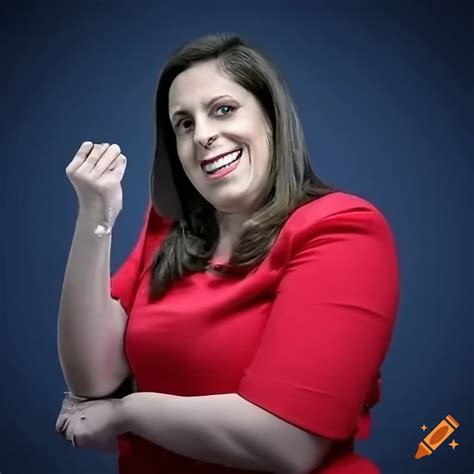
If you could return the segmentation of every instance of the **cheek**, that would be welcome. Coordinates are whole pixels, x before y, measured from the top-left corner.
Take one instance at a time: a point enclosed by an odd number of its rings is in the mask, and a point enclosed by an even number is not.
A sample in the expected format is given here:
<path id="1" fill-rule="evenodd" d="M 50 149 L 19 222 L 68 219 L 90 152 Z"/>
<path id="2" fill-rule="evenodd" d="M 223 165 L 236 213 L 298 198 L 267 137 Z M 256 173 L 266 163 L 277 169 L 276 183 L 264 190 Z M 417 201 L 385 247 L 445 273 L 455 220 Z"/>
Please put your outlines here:
<path id="1" fill-rule="evenodd" d="M 177 153 L 181 161 L 184 161 L 184 159 L 186 155 L 186 148 L 184 144 L 179 142 L 178 142 L 176 146 Z"/>
<path id="2" fill-rule="evenodd" d="M 190 154 L 187 146 L 183 144 L 181 145 L 177 145 L 177 151 L 180 162 L 183 169 L 187 172 L 189 171 L 191 163 L 190 158 Z"/>
<path id="3" fill-rule="evenodd" d="M 259 167 L 263 169 L 268 167 L 270 159 L 269 156 L 269 151 L 268 146 L 265 140 L 262 140 L 261 136 L 260 136 L 257 143 L 256 147 L 254 151 L 256 163 Z"/>

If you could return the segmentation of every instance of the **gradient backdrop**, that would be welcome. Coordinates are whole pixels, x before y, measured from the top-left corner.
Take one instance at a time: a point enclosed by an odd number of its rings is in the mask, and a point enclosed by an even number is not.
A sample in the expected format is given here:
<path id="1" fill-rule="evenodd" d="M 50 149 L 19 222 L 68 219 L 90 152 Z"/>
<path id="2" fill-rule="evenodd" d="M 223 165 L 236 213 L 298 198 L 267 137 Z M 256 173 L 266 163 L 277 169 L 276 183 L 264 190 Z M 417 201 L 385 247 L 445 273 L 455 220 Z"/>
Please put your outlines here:
<path id="1" fill-rule="evenodd" d="M 370 440 L 356 443 L 358 450 L 374 459 L 386 474 L 472 473 L 474 469 L 473 364 L 473 121 L 473 2 L 447 1 L 441 2 L 328 2 L 301 3 L 203 2 L 24 2 L 1 6 L 3 71 L 1 179 L 2 205 L 1 343 L 4 378 L 0 386 L 0 473 L 5 474 L 110 474 L 116 472 L 114 455 L 75 449 L 55 433 L 54 426 L 66 387 L 58 360 L 56 330 L 60 292 L 77 211 L 77 198 L 64 172 L 82 141 L 118 143 L 129 159 L 124 182 L 124 207 L 113 232 L 112 271 L 124 260 L 138 236 L 148 198 L 148 180 L 154 144 L 154 95 L 158 74 L 173 50 L 183 42 L 212 32 L 235 32 L 262 49 L 284 74 L 297 105 L 316 172 L 328 182 L 371 200 L 387 217 L 397 239 L 401 268 L 401 304 L 393 340 L 383 367 L 383 401 L 373 410 L 373 430 Z M 461 424 L 452 437 L 460 444 L 454 451 L 446 442 L 431 456 L 416 461 L 413 454 L 424 435 L 419 426 L 426 424 L 430 430 L 450 413 Z"/>

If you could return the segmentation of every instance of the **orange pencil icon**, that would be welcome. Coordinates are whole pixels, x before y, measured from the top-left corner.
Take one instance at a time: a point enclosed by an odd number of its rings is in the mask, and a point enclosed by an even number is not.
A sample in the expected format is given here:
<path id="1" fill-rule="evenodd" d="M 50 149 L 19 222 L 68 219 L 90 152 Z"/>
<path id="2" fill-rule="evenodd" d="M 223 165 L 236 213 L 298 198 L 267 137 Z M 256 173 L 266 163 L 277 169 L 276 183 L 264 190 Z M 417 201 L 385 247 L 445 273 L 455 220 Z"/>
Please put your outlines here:
<path id="1" fill-rule="evenodd" d="M 419 459 L 425 456 L 429 456 L 435 450 L 459 427 L 459 423 L 450 415 L 448 415 L 425 437 L 423 441 L 419 443 L 415 458 Z"/>

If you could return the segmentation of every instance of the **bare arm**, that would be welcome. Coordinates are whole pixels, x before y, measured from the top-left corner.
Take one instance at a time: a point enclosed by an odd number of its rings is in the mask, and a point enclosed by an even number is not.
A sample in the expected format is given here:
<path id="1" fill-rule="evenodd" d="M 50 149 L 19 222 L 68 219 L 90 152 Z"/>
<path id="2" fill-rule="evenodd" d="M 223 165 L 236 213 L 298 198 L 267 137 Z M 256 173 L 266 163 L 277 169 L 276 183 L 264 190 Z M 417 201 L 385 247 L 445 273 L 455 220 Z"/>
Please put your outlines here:
<path id="1" fill-rule="evenodd" d="M 121 413 L 121 432 L 131 432 L 176 453 L 203 461 L 243 469 L 260 470 L 282 473 L 300 474 L 309 472 L 321 464 L 331 444 L 330 440 L 309 433 L 281 419 L 234 393 L 203 396 L 186 397 L 150 392 L 139 392 L 127 396 L 122 400 Z"/>
<path id="2" fill-rule="evenodd" d="M 60 302 L 57 331 L 58 353 L 64 377 L 70 391 L 77 396 L 95 398 L 107 396 L 120 386 L 129 373 L 129 369 L 123 350 L 123 340 L 126 323 L 126 315 L 121 305 L 110 296 L 110 260 L 111 234 L 99 237 L 94 234 L 94 230 L 101 221 L 100 217 L 94 213 L 79 211 L 74 235 L 65 273 Z"/>

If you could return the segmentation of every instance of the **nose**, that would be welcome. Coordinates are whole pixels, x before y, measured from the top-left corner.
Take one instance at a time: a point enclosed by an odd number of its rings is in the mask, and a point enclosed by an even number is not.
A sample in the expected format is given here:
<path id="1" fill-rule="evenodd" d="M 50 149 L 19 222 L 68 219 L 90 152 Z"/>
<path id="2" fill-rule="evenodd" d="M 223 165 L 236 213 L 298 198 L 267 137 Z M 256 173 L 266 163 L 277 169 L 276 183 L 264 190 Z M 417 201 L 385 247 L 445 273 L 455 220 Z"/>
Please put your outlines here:
<path id="1" fill-rule="evenodd" d="M 196 144 L 200 145 L 206 149 L 218 136 L 215 127 L 212 127 L 205 123 L 197 123 L 197 121 L 195 125 L 194 136 L 194 140 Z"/>

